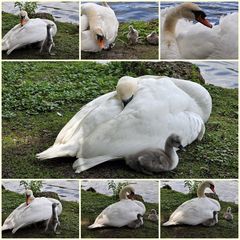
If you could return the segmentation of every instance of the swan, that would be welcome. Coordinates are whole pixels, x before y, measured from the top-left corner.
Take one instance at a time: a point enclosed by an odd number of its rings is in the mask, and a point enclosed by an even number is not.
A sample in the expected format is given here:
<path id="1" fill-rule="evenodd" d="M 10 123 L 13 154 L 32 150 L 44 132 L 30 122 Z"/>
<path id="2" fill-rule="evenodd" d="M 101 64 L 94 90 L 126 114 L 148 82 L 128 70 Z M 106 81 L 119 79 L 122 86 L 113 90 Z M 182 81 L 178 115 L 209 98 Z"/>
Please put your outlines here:
<path id="1" fill-rule="evenodd" d="M 104 49 L 110 49 L 114 42 L 117 36 L 118 31 L 119 23 L 114 12 L 107 3 L 103 6 L 93 3 L 85 3 L 81 5 L 81 50 L 89 52 L 98 52 Z"/>
<path id="2" fill-rule="evenodd" d="M 163 149 L 167 138 L 173 133 L 182 137 L 182 145 L 185 146 L 197 139 L 201 140 L 204 134 L 205 128 L 204 124 L 208 119 L 210 115 L 212 106 L 211 96 L 205 88 L 198 84 L 190 81 L 160 76 L 143 76 L 136 78 L 125 76 L 118 81 L 123 84 L 118 84 L 117 91 L 111 92 L 99 97 L 86 105 L 72 118 L 60 132 L 57 137 L 53 146 L 41 153 L 37 154 L 37 158 L 41 160 L 66 156 L 77 157 L 78 159 L 74 162 L 73 167 L 77 172 L 81 172 L 101 163 L 133 154 L 147 148 L 159 148 Z"/>
<path id="3" fill-rule="evenodd" d="M 233 219 L 233 215 L 231 211 L 231 207 L 228 207 L 226 212 L 225 212 L 223 216 L 225 220 L 230 221 L 234 220 Z"/>
<path id="4" fill-rule="evenodd" d="M 217 211 L 213 211 L 213 215 L 212 218 L 209 219 L 202 223 L 202 225 L 210 227 L 216 225 L 214 224 L 218 223 L 218 212 Z"/>
<path id="5" fill-rule="evenodd" d="M 221 17 L 218 25 L 213 25 L 206 19 L 206 15 L 197 4 L 191 3 L 184 3 L 174 7 L 166 8 L 161 11 L 161 20 L 162 24 L 161 39 L 161 58 L 164 59 L 238 59 L 238 13 L 229 14 Z M 186 20 L 195 20 L 199 23 L 194 24 Z"/>
<path id="6" fill-rule="evenodd" d="M 139 36 L 139 32 L 130 25 L 129 27 L 129 31 L 127 35 L 127 38 L 130 44 L 133 45 L 137 44 L 138 42 Z"/>
<path id="7" fill-rule="evenodd" d="M 142 202 L 135 200 L 131 200 L 134 196 L 134 189 L 132 186 L 128 185 L 121 189 L 119 196 L 120 200 L 119 201 L 115 203 L 110 205 L 101 212 L 98 216 L 95 221 L 92 225 L 88 226 L 89 229 L 105 227 L 106 226 L 118 227 L 122 227 L 128 225 L 129 223 L 131 227 L 132 222 L 138 219 L 138 215 L 139 213 L 142 217 L 143 216 L 146 210 L 144 205 Z"/>
<path id="8" fill-rule="evenodd" d="M 152 174 L 153 172 L 157 172 L 168 171 L 173 170 L 177 165 L 179 160 L 175 148 L 183 149 L 183 146 L 181 144 L 181 140 L 179 136 L 174 134 L 171 134 L 167 139 L 166 141 L 164 150 L 160 149 L 146 149 L 142 151 L 132 155 L 125 157 L 125 161 L 127 165 L 136 170 L 147 174 Z"/>
<path id="9" fill-rule="evenodd" d="M 148 216 L 148 220 L 155 222 L 158 221 L 158 215 L 156 210 L 155 209 L 151 209 L 150 214 Z"/>
<path id="10" fill-rule="evenodd" d="M 14 27 L 3 37 L 2 44 L 2 49 L 3 51 L 7 51 L 7 55 L 9 55 L 13 50 L 18 49 L 30 44 L 38 42 L 42 42 L 46 39 L 47 35 L 47 25 L 51 25 L 52 26 L 50 30 L 52 36 L 55 36 L 57 32 L 57 28 L 56 24 L 52 21 L 45 19 L 41 19 L 37 18 L 33 19 L 29 19 L 27 12 L 22 10 L 20 13 L 21 21 L 21 22 Z"/>
<path id="11" fill-rule="evenodd" d="M 221 208 L 219 202 L 214 199 L 213 199 L 206 197 L 205 193 L 204 192 L 206 188 L 210 188 L 215 194 L 215 187 L 213 182 L 209 180 L 208 181 L 204 181 L 198 186 L 197 195 L 198 197 L 187 201 L 182 204 L 173 212 L 168 221 L 163 224 L 163 226 L 168 226 L 181 224 L 194 225 L 202 224 L 208 220 L 213 218 L 213 211 L 220 211 Z"/>
<path id="12" fill-rule="evenodd" d="M 52 217 L 52 204 L 54 203 L 58 203 L 57 214 L 60 215 L 62 211 L 62 205 L 58 200 L 51 198 L 39 197 L 41 198 L 35 198 L 31 190 L 26 190 L 25 194 L 26 196 L 26 202 L 21 204 L 21 205 L 14 210 L 6 219 L 2 227 L 2 231 L 12 229 L 12 233 L 14 234 L 17 230 L 28 225 L 30 225 L 34 223 L 42 221 L 47 220 Z"/>

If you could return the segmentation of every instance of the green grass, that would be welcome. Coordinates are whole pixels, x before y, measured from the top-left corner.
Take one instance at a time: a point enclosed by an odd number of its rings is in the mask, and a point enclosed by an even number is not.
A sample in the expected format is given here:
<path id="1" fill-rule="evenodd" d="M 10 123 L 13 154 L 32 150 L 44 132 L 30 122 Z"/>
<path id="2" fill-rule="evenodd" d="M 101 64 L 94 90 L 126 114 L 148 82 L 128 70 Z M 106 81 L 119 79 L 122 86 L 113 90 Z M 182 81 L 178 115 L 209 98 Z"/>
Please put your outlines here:
<path id="1" fill-rule="evenodd" d="M 11 231 L 9 230 L 2 232 L 2 237 L 5 238 L 79 238 L 79 204 L 76 202 L 65 201 L 61 200 L 62 205 L 63 209 L 62 213 L 59 218 L 61 225 L 58 230 L 61 234 L 57 235 L 51 231 L 45 232 L 44 230 L 44 226 L 39 225 L 37 226 L 32 225 L 25 228 L 20 229 L 13 235 Z M 25 202 L 25 196 L 17 193 L 6 190 L 2 190 L 2 224 L 12 211 L 22 203 Z"/>
<path id="2" fill-rule="evenodd" d="M 202 81 L 198 71 L 191 64 L 167 63 L 113 62 L 107 65 L 99 64 L 92 62 L 63 62 L 53 63 L 41 62 L 27 63 L 3 62 L 3 93 L 2 112 L 3 116 L 2 169 L 4 178 L 128 178 L 184 178 L 188 175 L 188 178 L 238 178 L 238 89 L 226 89 L 210 85 L 205 85 L 213 99 L 213 111 L 207 124 L 205 136 L 201 142 L 195 142 L 186 147 L 186 152 L 179 152 L 180 161 L 178 166 L 174 171 L 150 176 L 135 172 L 127 167 L 123 160 L 105 163 L 80 174 L 75 174 L 72 169 L 73 158 L 64 158 L 48 160 L 40 162 L 35 158 L 35 154 L 40 152 L 51 146 L 60 130 L 83 105 L 101 95 L 110 91 L 114 90 L 118 79 L 124 75 L 137 76 L 147 74 L 165 75 L 190 79 L 198 82 Z"/>
<path id="3" fill-rule="evenodd" d="M 177 226 L 165 227 L 161 226 L 161 238 L 238 238 L 238 205 L 233 203 L 227 202 L 219 201 L 221 206 L 221 210 L 218 216 L 219 222 L 215 226 L 211 227 L 205 227 L 201 225 L 194 226 L 182 225 Z M 184 202 L 192 198 L 193 198 L 190 194 L 185 194 L 170 190 L 166 189 L 161 189 L 161 225 L 168 220 L 173 211 Z M 229 205 L 232 209 L 232 212 L 234 216 L 234 220 L 231 222 L 226 221 L 223 217 L 223 215 Z"/>
<path id="4" fill-rule="evenodd" d="M 5 59 L 79 59 L 79 30 L 77 25 L 71 24 L 69 23 L 55 22 L 57 26 L 58 30 L 56 35 L 54 38 L 55 47 L 53 47 L 52 51 L 55 55 L 52 56 L 47 53 L 39 54 L 39 48 L 29 48 L 31 47 L 15 50 L 9 55 L 6 54 L 6 52 L 2 52 L 2 58 Z M 11 29 L 17 24 L 19 23 L 19 17 L 15 15 L 3 12 L 2 15 L 2 34 L 3 36 Z"/>
<path id="5" fill-rule="evenodd" d="M 158 20 L 153 20 L 148 22 L 140 21 L 134 21 L 126 23 L 120 23 L 117 38 L 115 42 L 115 46 L 109 51 L 103 51 L 95 53 L 81 52 L 81 58 L 84 59 L 158 59 L 158 46 L 154 46 L 149 44 L 146 40 L 146 36 L 153 31 L 158 32 Z M 127 38 L 127 34 L 129 31 L 128 27 L 131 25 L 139 31 L 139 35 L 140 39 L 139 43 L 135 45 L 129 45 Z"/>
<path id="6" fill-rule="evenodd" d="M 142 227 L 135 229 L 131 229 L 127 227 L 117 228 L 103 228 L 91 230 L 86 228 L 93 223 L 95 219 L 101 212 L 104 209 L 111 204 L 119 200 L 117 200 L 112 197 L 103 195 L 98 193 L 87 192 L 82 190 L 81 193 L 81 237 L 84 238 L 158 238 L 158 223 L 149 221 L 147 217 L 151 209 L 156 209 L 158 212 L 158 204 L 152 203 L 144 203 L 146 208 L 146 213 L 144 216 L 144 224 Z"/>

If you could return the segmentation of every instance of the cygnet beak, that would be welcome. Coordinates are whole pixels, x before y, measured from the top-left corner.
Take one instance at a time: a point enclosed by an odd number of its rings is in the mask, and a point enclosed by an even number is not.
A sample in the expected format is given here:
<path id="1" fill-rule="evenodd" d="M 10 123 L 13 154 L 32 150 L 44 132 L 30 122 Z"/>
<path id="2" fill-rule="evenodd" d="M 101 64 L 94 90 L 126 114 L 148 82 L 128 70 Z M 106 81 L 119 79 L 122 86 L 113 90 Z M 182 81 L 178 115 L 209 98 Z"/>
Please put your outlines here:
<path id="1" fill-rule="evenodd" d="M 181 145 L 180 144 L 178 148 L 180 149 L 178 150 L 185 151 L 186 151 L 184 147 Z"/>

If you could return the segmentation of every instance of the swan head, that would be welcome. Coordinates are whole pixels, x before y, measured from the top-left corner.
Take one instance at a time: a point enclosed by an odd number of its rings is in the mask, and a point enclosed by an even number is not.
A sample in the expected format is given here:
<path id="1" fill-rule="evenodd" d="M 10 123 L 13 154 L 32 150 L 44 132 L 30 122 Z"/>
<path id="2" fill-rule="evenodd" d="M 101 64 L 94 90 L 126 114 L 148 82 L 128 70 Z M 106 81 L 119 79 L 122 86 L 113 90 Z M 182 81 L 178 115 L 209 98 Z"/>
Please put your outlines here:
<path id="1" fill-rule="evenodd" d="M 216 194 L 215 190 L 215 186 L 213 182 L 210 180 L 206 180 L 208 181 L 203 181 L 203 182 L 199 184 L 197 192 L 197 196 L 199 197 L 203 197 L 205 196 L 204 194 L 204 190 L 207 188 L 209 188 L 212 192 Z"/>
<path id="2" fill-rule="evenodd" d="M 28 205 L 33 201 L 34 197 L 32 190 L 28 189 L 25 191 L 26 201 L 26 205 Z"/>
<path id="3" fill-rule="evenodd" d="M 106 40 L 102 31 L 101 28 L 97 27 L 99 28 L 94 29 L 95 37 L 96 35 L 96 40 L 97 44 L 101 50 L 104 49 L 105 49 L 105 43 L 104 43 Z"/>
<path id="4" fill-rule="evenodd" d="M 167 139 L 166 142 L 169 146 L 173 147 L 178 148 L 181 150 L 184 150 L 184 148 L 181 143 L 181 139 L 180 136 L 179 136 L 175 134 L 171 134 Z"/>
<path id="5" fill-rule="evenodd" d="M 212 24 L 206 19 L 206 15 L 198 5 L 194 3 L 183 3 L 178 7 L 180 15 L 180 16 L 189 20 L 195 20 L 206 26 L 210 28 L 212 28 Z"/>
<path id="6" fill-rule="evenodd" d="M 123 187 L 120 192 L 119 195 L 120 200 L 125 199 L 129 199 L 133 200 L 134 199 L 135 191 L 133 187 L 129 185 L 128 185 L 124 187 Z"/>
<path id="7" fill-rule="evenodd" d="M 123 76 L 125 77 L 120 78 L 117 85 L 116 89 L 118 98 L 121 100 L 124 107 L 132 100 L 134 96 L 138 89 L 138 85 L 136 79 L 128 76 Z"/>
<path id="8" fill-rule="evenodd" d="M 25 25 L 29 19 L 27 12 L 23 10 L 21 10 L 19 14 L 20 18 L 20 22 L 21 26 Z"/>

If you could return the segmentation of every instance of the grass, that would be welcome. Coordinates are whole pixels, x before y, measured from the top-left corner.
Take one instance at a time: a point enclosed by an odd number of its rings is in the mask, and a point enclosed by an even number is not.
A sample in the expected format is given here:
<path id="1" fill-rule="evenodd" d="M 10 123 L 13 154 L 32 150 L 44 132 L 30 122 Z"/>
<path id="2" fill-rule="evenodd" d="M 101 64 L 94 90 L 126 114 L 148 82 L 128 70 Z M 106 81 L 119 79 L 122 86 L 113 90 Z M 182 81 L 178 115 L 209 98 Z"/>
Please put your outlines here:
<path id="1" fill-rule="evenodd" d="M 190 79 L 198 82 L 202 81 L 201 76 L 194 65 L 183 63 L 171 63 L 163 62 L 159 63 L 129 62 L 113 62 L 107 65 L 90 62 L 67 62 L 49 63 L 45 62 L 21 63 L 4 62 L 2 67 L 3 77 L 2 87 L 3 91 L 2 112 L 3 118 L 2 129 L 2 177 L 7 178 L 156 178 L 202 178 L 238 178 L 238 89 L 226 89 L 210 85 L 205 85 L 213 98 L 213 108 L 211 116 L 206 126 L 206 132 L 202 141 L 193 143 L 186 147 L 186 152 L 179 152 L 180 161 L 178 166 L 174 171 L 150 176 L 135 172 L 127 167 L 123 160 L 105 163 L 80 174 L 75 174 L 72 169 L 73 158 L 62 158 L 43 161 L 39 161 L 35 158 L 35 154 L 41 152 L 51 146 L 60 130 L 83 105 L 101 95 L 115 89 L 117 81 L 123 75 L 137 76 L 149 74 L 165 75 Z"/>
<path id="2" fill-rule="evenodd" d="M 114 48 L 109 51 L 103 51 L 95 53 L 81 52 L 81 59 L 158 59 L 158 46 L 150 45 L 146 40 L 146 36 L 153 31 L 158 32 L 158 20 L 153 20 L 148 22 L 140 21 L 134 21 L 126 23 L 120 23 L 119 27 L 118 36 L 116 40 Z M 127 34 L 129 30 L 128 27 L 131 25 L 139 31 L 139 35 L 140 39 L 139 43 L 135 45 L 129 45 L 127 38 Z"/>
<path id="3" fill-rule="evenodd" d="M 33 48 L 29 47 L 15 50 L 9 55 L 6 54 L 6 52 L 2 52 L 2 58 L 5 59 L 79 59 L 79 32 L 78 25 L 76 25 L 69 23 L 55 22 L 58 30 L 56 35 L 54 38 L 55 47 L 53 47 L 52 51 L 55 55 L 52 56 L 47 53 L 39 53 L 39 48 Z M 2 15 L 2 35 L 4 36 L 14 26 L 19 23 L 19 17 L 15 15 L 3 12 Z"/>
<path id="4" fill-rule="evenodd" d="M 10 230 L 4 231 L 2 233 L 2 238 L 79 238 L 79 204 L 76 202 L 65 201 L 61 200 L 62 205 L 63 209 L 62 213 L 59 218 L 61 225 L 58 230 L 61 234 L 57 235 L 51 231 L 44 232 L 44 226 L 28 226 L 24 228 L 20 229 L 13 235 Z M 25 196 L 17 193 L 6 190 L 2 190 L 2 222 L 6 221 L 5 220 L 14 209 L 22 203 L 25 202 Z"/>
<path id="5" fill-rule="evenodd" d="M 147 217 L 151 209 L 155 208 L 158 212 L 158 204 L 152 203 L 144 203 L 146 208 L 146 213 L 144 216 L 144 224 L 142 227 L 135 229 L 131 229 L 127 227 L 115 228 L 107 227 L 109 228 L 103 228 L 91 230 L 90 231 L 87 227 L 94 222 L 95 218 L 101 213 L 101 211 L 111 204 L 116 202 L 117 200 L 110 196 L 102 195 L 102 194 L 84 191 L 82 189 L 81 194 L 81 237 L 84 238 L 158 238 L 158 223 L 149 221 Z"/>
<path id="6" fill-rule="evenodd" d="M 238 238 L 238 205 L 233 203 L 227 202 L 219 201 L 221 206 L 221 210 L 218 216 L 219 222 L 215 226 L 211 227 L 205 227 L 201 225 L 194 226 L 182 225 L 177 226 L 165 227 L 161 226 L 161 238 Z M 172 190 L 165 189 L 161 189 L 161 225 L 168 220 L 173 211 L 184 202 L 194 197 L 190 196 L 192 195 L 180 193 Z M 234 217 L 233 221 L 231 222 L 226 221 L 223 217 L 223 215 L 229 205 L 232 209 Z"/>

